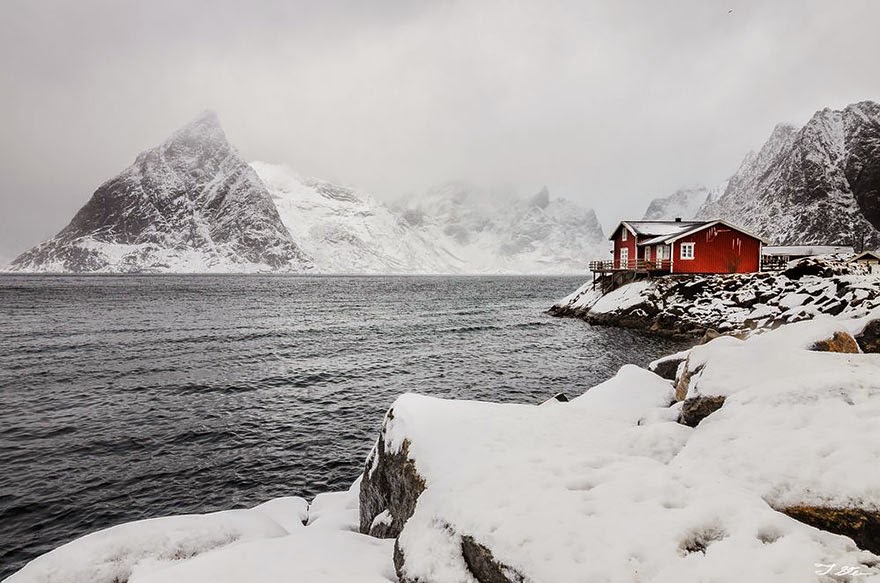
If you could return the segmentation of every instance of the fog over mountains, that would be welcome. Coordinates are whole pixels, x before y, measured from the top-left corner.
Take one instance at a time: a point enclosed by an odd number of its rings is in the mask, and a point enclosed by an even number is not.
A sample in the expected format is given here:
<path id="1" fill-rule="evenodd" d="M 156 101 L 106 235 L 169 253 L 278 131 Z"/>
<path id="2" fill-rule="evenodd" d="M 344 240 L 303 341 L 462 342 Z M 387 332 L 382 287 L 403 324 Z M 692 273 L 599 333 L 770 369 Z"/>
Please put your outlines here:
<path id="1" fill-rule="evenodd" d="M 258 272 L 331 273 L 584 273 L 586 264 L 606 243 L 595 213 L 566 200 L 553 198 L 546 189 L 526 200 L 508 192 L 491 193 L 468 183 L 448 183 L 391 207 L 364 192 L 317 179 L 301 177 L 287 167 L 260 162 L 248 165 L 228 142 L 216 115 L 207 111 L 160 145 L 139 155 L 131 166 L 102 185 L 61 233 L 16 258 L 11 270 L 34 272 Z"/>
<path id="2" fill-rule="evenodd" d="M 799 128 L 789 124 L 778 124 L 759 152 L 749 152 L 732 178 L 713 190 L 718 196 L 709 196 L 709 189 L 690 189 L 652 202 L 645 217 L 653 218 L 724 218 L 764 237 L 775 244 L 853 244 L 857 247 L 876 248 L 880 245 L 880 105 L 872 101 L 863 101 L 839 110 L 824 109 L 816 112 L 806 125 Z M 694 205 L 704 194 L 708 197 L 702 205 Z"/>

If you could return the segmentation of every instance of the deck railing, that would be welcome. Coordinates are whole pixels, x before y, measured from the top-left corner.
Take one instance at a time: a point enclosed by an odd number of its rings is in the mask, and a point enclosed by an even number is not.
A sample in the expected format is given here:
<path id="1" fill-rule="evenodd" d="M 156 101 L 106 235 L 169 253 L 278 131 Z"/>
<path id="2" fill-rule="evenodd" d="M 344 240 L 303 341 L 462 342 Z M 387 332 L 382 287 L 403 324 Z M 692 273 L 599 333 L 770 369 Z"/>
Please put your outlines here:
<path id="1" fill-rule="evenodd" d="M 618 271 L 645 271 L 649 272 L 660 271 L 669 272 L 671 267 L 671 260 L 648 261 L 641 259 L 632 259 L 625 262 L 613 260 L 598 260 L 589 262 L 588 266 L 589 270 L 595 273 Z"/>

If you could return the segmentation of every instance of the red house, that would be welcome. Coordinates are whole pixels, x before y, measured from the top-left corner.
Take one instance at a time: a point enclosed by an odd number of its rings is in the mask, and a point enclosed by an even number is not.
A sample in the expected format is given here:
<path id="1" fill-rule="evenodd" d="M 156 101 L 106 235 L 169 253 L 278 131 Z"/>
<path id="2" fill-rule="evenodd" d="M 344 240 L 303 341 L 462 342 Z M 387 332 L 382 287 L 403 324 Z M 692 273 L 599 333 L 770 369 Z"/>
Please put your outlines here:
<path id="1" fill-rule="evenodd" d="M 744 273 L 760 271 L 761 247 L 765 242 L 760 238 L 736 226 L 721 220 L 702 221 L 622 221 L 609 237 L 614 243 L 614 260 L 590 263 L 592 271 L 638 271 L 672 273 Z"/>

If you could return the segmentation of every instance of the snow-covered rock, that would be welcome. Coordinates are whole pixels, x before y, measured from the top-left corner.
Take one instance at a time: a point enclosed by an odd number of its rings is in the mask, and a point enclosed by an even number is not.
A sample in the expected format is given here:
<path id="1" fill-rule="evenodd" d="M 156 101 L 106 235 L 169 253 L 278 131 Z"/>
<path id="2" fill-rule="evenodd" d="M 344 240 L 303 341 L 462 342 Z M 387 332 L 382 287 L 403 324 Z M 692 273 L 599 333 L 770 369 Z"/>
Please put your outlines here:
<path id="1" fill-rule="evenodd" d="M 860 244 L 863 237 L 868 249 L 880 245 L 880 117 L 880 104 L 865 100 L 836 111 L 827 108 L 817 112 L 803 128 L 779 124 L 760 151 L 747 156 L 719 198 L 701 208 L 696 217 L 708 219 L 722 217 L 764 237 L 776 244 Z"/>
<path id="2" fill-rule="evenodd" d="M 146 572 L 234 543 L 286 536 L 288 531 L 260 510 L 231 510 L 211 514 L 174 516 L 150 519 L 122 524 L 81 537 L 35 559 L 3 582 L 5 583 L 125 583 L 135 571 Z"/>
<path id="3" fill-rule="evenodd" d="M 88 202 L 58 235 L 19 256 L 11 265 L 15 271 L 65 272 L 210 272 L 301 271 L 311 268 L 311 261 L 292 240 L 265 186 L 254 171 L 229 144 L 215 114 L 207 111 L 157 147 L 140 154 L 131 166 L 99 187 Z"/>
<path id="4" fill-rule="evenodd" d="M 551 315 L 582 318 L 591 323 L 639 328 L 660 334 L 698 336 L 711 329 L 726 333 L 748 332 L 812 318 L 817 315 L 826 314 L 853 317 L 864 315 L 880 305 L 880 279 L 875 275 L 867 275 L 861 266 L 830 257 L 805 259 L 793 262 L 782 272 L 720 275 L 669 276 L 639 281 L 622 286 L 604 295 L 589 282 L 550 308 Z"/>
<path id="5" fill-rule="evenodd" d="M 159 569 L 143 573 L 138 572 L 130 579 L 130 583 L 275 583 L 286 581 L 308 583 L 397 583 L 392 557 L 394 543 L 351 532 L 322 529 L 303 528 L 283 537 L 234 545 Z"/>
<path id="6" fill-rule="evenodd" d="M 670 383 L 645 371 L 628 366 L 616 377 L 567 404 L 550 407 L 493 404 L 404 395 L 397 400 L 385 420 L 378 448 L 384 448 L 387 456 L 404 455 L 425 486 L 398 536 L 394 561 L 402 582 L 523 581 L 567 582 L 576 581 L 832 581 L 816 574 L 817 564 L 848 565 L 873 578 L 880 577 L 876 556 L 858 550 L 849 539 L 816 530 L 771 509 L 757 492 L 734 483 L 709 469 L 676 463 L 677 456 L 699 432 L 677 423 L 663 412 L 672 394 Z M 388 482 L 390 468 L 379 463 L 367 465 L 363 481 Z"/>

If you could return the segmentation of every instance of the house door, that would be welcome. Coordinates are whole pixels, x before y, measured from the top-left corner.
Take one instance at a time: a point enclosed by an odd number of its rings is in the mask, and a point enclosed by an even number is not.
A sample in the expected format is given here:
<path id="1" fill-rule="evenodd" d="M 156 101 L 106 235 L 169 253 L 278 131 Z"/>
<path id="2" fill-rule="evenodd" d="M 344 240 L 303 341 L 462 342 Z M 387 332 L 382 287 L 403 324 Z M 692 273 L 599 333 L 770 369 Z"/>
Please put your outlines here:
<path id="1" fill-rule="evenodd" d="M 624 268 L 624 269 L 628 267 L 628 248 L 620 248 L 620 268 Z"/>

